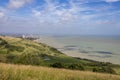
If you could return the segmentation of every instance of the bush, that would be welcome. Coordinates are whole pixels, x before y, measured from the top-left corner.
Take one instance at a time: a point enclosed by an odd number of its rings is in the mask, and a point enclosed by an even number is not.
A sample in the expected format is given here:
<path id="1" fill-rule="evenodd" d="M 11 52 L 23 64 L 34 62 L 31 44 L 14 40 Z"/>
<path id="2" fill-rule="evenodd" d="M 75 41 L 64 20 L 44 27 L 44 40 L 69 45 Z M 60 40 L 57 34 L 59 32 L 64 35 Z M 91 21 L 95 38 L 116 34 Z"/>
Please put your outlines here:
<path id="1" fill-rule="evenodd" d="M 112 64 L 108 62 L 93 62 L 95 63 L 90 64 L 92 63 L 88 63 L 87 65 L 92 66 L 97 66 L 101 67 L 104 66 L 108 66 Z"/>
<path id="2" fill-rule="evenodd" d="M 0 39 L 0 45 L 4 45 L 8 44 L 6 41 L 1 38 Z"/>
<path id="3" fill-rule="evenodd" d="M 94 72 L 99 72 L 106 73 L 115 74 L 116 73 L 111 67 L 107 66 L 102 66 L 104 67 L 97 68 L 93 68 L 92 72 L 93 71 Z"/>
<path id="4" fill-rule="evenodd" d="M 60 68 L 64 68 L 64 65 L 62 63 L 58 62 L 56 63 L 54 63 L 50 65 L 51 67 Z"/>
<path id="5" fill-rule="evenodd" d="M 68 66 L 69 69 L 73 69 L 74 71 L 74 69 L 79 70 L 85 70 L 83 66 L 84 65 L 78 64 L 70 64 L 72 65 Z"/>
<path id="6" fill-rule="evenodd" d="M 93 68 L 92 72 L 93 71 L 94 72 L 98 72 L 98 69 L 97 68 Z"/>
<path id="7" fill-rule="evenodd" d="M 115 72 L 111 67 L 107 66 L 103 67 L 101 69 L 102 72 L 109 73 L 115 73 Z"/>

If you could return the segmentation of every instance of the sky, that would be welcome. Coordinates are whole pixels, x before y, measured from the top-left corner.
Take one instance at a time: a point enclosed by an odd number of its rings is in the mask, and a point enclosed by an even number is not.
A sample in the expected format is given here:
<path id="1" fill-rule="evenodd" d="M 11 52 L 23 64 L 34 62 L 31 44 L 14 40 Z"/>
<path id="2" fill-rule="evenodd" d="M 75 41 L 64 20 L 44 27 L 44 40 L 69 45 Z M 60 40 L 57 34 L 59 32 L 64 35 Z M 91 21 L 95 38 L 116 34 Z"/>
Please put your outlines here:
<path id="1" fill-rule="evenodd" d="M 72 35 L 70 34 L 85 35 L 120 35 L 120 0 L 0 0 L 0 33 L 16 33 L 43 34 L 56 34 L 54 35 L 60 34 L 64 35 L 65 34 Z"/>

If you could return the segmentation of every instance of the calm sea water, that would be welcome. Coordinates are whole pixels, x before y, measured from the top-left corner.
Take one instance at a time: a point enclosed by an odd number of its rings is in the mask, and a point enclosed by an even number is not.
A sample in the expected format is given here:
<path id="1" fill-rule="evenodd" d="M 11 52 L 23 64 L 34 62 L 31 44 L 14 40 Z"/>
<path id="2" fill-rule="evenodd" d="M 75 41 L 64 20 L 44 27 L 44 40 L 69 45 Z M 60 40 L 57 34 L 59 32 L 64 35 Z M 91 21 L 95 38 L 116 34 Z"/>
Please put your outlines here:
<path id="1" fill-rule="evenodd" d="M 53 37 L 57 43 L 64 45 L 60 48 L 58 48 L 61 51 L 67 54 L 68 55 L 72 56 L 77 57 L 85 58 L 99 61 L 112 62 L 110 63 L 120 64 L 120 36 L 57 36 Z M 55 47 L 57 48 L 57 46 Z"/>

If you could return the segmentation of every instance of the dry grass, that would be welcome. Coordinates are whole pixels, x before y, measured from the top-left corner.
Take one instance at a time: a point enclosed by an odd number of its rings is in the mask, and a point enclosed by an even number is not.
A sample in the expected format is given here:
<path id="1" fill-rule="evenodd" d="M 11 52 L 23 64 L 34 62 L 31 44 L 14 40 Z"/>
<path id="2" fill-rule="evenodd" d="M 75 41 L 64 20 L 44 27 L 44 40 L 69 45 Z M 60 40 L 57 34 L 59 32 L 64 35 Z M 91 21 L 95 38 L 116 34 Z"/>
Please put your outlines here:
<path id="1" fill-rule="evenodd" d="M 0 80 L 120 80 L 120 76 L 118 75 L 103 74 L 90 72 L 78 71 L 69 70 L 61 69 L 56 69 L 44 67 L 29 66 L 21 65 L 16 65 L 8 64 L 0 63 Z"/>
<path id="2" fill-rule="evenodd" d="M 114 68 L 115 72 L 119 75 L 120 75 L 120 67 L 116 67 L 118 68 Z"/>

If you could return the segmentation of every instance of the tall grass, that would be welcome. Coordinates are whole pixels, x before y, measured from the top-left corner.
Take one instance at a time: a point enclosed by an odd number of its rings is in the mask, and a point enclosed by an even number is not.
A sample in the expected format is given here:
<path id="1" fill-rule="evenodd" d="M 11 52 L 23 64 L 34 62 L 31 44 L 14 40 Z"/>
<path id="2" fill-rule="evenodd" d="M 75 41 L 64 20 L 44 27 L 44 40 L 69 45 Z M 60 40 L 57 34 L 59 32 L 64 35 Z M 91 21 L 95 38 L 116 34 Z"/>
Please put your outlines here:
<path id="1" fill-rule="evenodd" d="M 114 75 L 106 74 L 96 73 L 84 71 L 77 71 L 62 69 L 49 68 L 45 67 L 30 66 L 29 64 L 29 66 L 21 65 L 16 65 L 8 64 L 0 63 L 0 80 L 120 80 L 120 76 L 118 75 Z"/>

